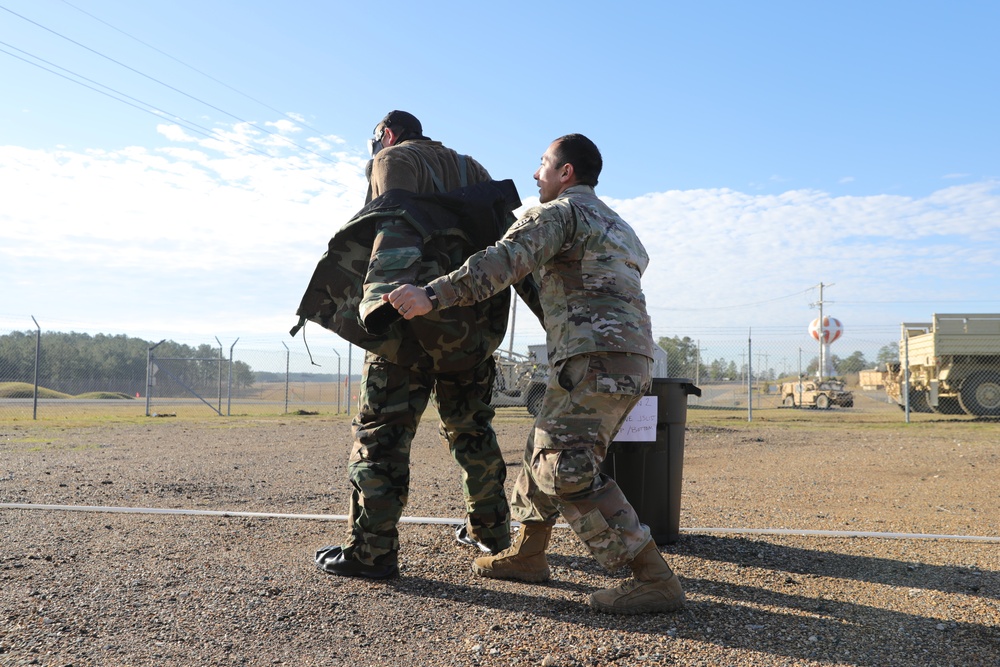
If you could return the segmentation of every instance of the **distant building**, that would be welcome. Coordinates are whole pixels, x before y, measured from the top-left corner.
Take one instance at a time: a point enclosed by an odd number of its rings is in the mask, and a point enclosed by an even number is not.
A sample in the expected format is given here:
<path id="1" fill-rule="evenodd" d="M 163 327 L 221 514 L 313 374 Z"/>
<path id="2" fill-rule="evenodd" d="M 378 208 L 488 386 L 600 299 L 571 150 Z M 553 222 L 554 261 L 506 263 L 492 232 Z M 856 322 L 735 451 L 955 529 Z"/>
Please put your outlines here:
<path id="1" fill-rule="evenodd" d="M 876 391 L 885 389 L 885 371 L 877 370 L 863 370 L 859 372 L 859 382 L 860 388 L 864 391 Z"/>

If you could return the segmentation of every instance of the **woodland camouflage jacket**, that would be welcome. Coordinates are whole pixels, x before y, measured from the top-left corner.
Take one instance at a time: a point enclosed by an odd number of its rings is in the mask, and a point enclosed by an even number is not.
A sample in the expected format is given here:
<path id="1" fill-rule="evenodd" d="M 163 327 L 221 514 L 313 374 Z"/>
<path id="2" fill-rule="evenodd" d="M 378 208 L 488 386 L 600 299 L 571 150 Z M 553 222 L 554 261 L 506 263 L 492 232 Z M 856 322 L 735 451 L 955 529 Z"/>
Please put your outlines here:
<path id="1" fill-rule="evenodd" d="M 506 333 L 510 292 L 505 289 L 478 304 L 437 309 L 426 316 L 408 321 L 401 319 L 391 306 L 382 303 L 381 296 L 401 284 L 422 285 L 461 266 L 468 256 L 496 242 L 515 219 L 510 212 L 521 204 L 512 180 L 484 182 L 444 194 L 416 194 L 396 188 L 370 202 L 335 234 L 319 263 L 298 308 L 299 324 L 289 332 L 294 336 L 307 320 L 314 321 L 345 339 L 398 365 L 436 372 L 451 372 L 469 369 L 489 357 L 501 343 Z M 532 310 L 539 313 L 537 290 L 531 280 L 516 287 Z"/>

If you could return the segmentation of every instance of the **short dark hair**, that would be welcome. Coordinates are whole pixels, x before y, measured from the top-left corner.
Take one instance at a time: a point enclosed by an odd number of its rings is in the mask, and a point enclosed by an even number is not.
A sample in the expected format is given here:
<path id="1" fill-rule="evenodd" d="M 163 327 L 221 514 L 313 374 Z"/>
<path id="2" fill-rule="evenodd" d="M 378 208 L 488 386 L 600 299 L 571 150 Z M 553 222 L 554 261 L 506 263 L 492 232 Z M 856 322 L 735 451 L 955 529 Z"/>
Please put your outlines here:
<path id="1" fill-rule="evenodd" d="M 555 151 L 557 162 L 557 167 L 568 163 L 573 165 L 577 181 L 582 184 L 596 187 L 603 165 L 602 155 L 596 145 L 588 138 L 581 134 L 567 134 L 556 140 L 557 144 Z"/>

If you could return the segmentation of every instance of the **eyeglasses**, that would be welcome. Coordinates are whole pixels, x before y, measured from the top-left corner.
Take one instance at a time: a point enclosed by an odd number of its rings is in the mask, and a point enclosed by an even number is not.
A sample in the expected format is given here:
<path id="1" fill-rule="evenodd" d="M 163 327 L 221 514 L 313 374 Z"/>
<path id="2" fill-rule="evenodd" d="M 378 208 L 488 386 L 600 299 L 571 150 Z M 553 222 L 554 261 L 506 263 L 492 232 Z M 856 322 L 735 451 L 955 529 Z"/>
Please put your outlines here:
<path id="1" fill-rule="evenodd" d="M 385 125 L 380 129 L 376 128 L 377 132 L 376 136 L 368 140 L 368 149 L 371 156 L 374 157 L 378 152 L 384 148 L 382 142 L 385 132 Z"/>

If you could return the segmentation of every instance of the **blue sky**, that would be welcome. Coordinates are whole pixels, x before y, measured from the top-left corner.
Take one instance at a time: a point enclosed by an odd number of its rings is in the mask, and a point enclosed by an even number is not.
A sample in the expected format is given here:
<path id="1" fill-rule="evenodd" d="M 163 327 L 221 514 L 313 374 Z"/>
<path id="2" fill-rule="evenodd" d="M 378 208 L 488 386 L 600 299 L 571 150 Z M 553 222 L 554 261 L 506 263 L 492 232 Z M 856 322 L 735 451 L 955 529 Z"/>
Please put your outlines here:
<path id="1" fill-rule="evenodd" d="M 426 134 L 480 160 L 496 178 L 513 178 L 527 205 L 538 195 L 531 176 L 547 144 L 562 133 L 583 132 L 601 147 L 606 163 L 598 190 L 636 228 L 653 258 L 643 283 L 657 335 L 726 336 L 750 328 L 803 338 L 824 282 L 825 311 L 845 323 L 844 346 L 858 330 L 896 331 L 901 321 L 927 320 L 933 312 L 1000 312 L 1000 137 L 996 79 L 998 2 L 465 3 L 242 1 L 145 3 L 105 0 L 0 0 L 0 329 L 31 329 L 33 314 L 46 330 L 98 332 L 211 343 L 214 336 L 296 344 L 286 336 L 303 289 L 331 234 L 363 204 L 365 139 L 389 109 L 407 109 L 422 119 Z M 541 342 L 541 328 L 521 309 L 517 321 L 518 345 Z"/>

